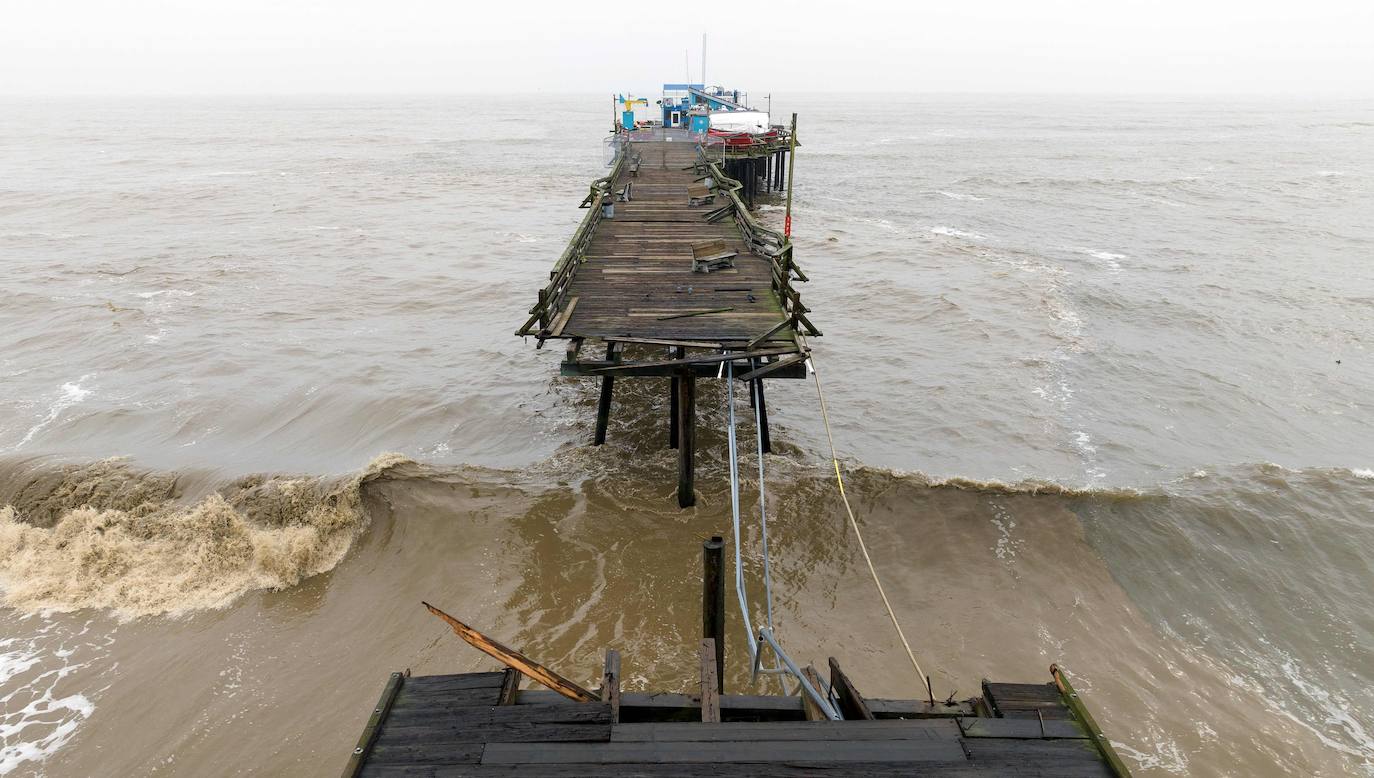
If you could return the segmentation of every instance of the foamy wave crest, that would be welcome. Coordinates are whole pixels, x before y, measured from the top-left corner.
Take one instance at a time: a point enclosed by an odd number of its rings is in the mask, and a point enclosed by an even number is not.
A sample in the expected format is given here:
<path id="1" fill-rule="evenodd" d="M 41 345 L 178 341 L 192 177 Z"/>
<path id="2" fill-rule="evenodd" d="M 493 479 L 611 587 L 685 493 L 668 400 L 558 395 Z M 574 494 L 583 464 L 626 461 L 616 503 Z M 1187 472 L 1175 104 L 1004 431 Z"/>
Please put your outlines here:
<path id="1" fill-rule="evenodd" d="M 104 608 L 124 619 L 226 606 L 249 591 L 287 588 L 337 565 L 366 526 L 361 486 L 410 461 L 396 453 L 379 456 L 356 476 L 329 479 L 250 475 L 190 503 L 176 498 L 176 477 L 136 471 L 118 459 L 38 475 L 11 503 L 0 508 L 0 603 L 27 612 Z"/>
<path id="2" fill-rule="evenodd" d="M 987 236 L 976 232 L 962 230 L 945 226 L 936 226 L 929 229 L 932 234 L 978 241 L 987 240 Z"/>

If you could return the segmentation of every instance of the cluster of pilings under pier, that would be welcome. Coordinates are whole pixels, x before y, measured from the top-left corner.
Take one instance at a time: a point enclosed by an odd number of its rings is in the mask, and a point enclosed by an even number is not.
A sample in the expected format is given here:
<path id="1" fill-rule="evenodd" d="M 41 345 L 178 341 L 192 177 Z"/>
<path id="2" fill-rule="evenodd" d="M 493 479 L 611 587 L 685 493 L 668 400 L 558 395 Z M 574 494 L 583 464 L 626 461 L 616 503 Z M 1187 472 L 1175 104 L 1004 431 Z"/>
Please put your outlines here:
<path id="1" fill-rule="evenodd" d="M 697 388 L 695 371 L 683 371 L 670 377 L 668 447 L 678 451 L 678 500 L 680 507 L 686 508 L 695 504 L 694 471 L 696 438 L 695 429 Z M 751 378 L 744 381 L 748 388 L 751 409 L 756 409 L 758 421 L 758 432 L 763 453 L 771 453 L 771 440 L 763 378 Z M 600 377 L 601 387 L 593 444 L 600 445 L 605 443 L 613 395 L 614 377 L 610 375 Z M 678 348 L 672 350 L 675 358 L 682 359 L 686 349 Z M 614 350 L 608 350 L 608 359 L 612 358 Z"/>
<path id="2" fill-rule="evenodd" d="M 780 191 L 785 187 L 786 156 L 789 152 L 784 149 L 765 155 L 745 158 L 725 160 L 724 167 L 726 174 L 743 184 L 740 193 L 751 207 L 758 192 Z"/>

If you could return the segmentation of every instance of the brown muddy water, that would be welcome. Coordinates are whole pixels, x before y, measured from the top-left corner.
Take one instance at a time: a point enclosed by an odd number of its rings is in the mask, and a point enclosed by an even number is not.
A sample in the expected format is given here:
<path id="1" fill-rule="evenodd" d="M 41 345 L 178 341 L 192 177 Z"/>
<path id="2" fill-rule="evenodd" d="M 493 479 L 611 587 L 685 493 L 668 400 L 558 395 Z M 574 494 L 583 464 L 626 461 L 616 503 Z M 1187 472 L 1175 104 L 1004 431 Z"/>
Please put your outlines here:
<path id="1" fill-rule="evenodd" d="M 457 672 L 491 666 L 419 607 L 429 600 L 591 685 L 606 647 L 623 651 L 628 688 L 682 690 L 693 684 L 692 643 L 699 625 L 699 541 L 730 527 L 723 392 L 710 381 L 702 393 L 698 507 L 676 510 L 674 455 L 664 447 L 666 384 L 644 380 L 619 386 L 608 446 L 591 449 L 592 384 L 555 377 L 556 356 L 510 336 L 579 215 L 574 205 L 601 168 L 602 97 L 549 97 L 564 123 L 533 122 L 520 98 L 6 101 L 0 123 L 0 749 L 0 775 L 328 775 L 339 771 L 389 671 Z M 898 613 L 939 694 L 975 694 L 979 678 L 1044 681 L 1051 661 L 1068 666 L 1113 740 L 1140 775 L 1374 775 L 1374 425 L 1372 419 L 1374 103 L 905 97 L 859 123 L 852 97 L 774 97 L 802 117 L 795 224 L 820 338 L 813 342 L 857 512 Z M 831 479 L 813 385 L 774 380 L 769 394 L 776 452 L 765 462 L 778 633 L 795 657 L 814 662 L 836 654 L 867 694 L 916 695 L 919 689 L 858 557 Z M 732 618 L 729 686 L 748 689 L 743 630 Z M 746 518 L 758 499 L 757 463 L 742 454 Z M 745 521 L 749 583 L 758 591 L 759 533 Z"/>

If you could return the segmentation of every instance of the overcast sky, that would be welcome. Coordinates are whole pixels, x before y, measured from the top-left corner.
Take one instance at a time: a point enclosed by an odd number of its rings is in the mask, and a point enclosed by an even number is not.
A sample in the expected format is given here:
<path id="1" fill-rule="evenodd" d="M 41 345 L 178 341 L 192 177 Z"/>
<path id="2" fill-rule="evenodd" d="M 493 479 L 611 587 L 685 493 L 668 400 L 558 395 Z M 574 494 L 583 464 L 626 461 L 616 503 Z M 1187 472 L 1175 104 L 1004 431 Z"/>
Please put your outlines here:
<path id="1" fill-rule="evenodd" d="M 797 0 L 692 2 L 643 0 L 546 4 L 524 1 L 314 0 L 4 0 L 0 8 L 0 94 L 614 92 L 656 93 L 661 82 L 685 77 L 684 50 L 689 50 L 692 80 L 700 78 L 701 32 L 708 32 L 707 80 L 749 88 L 750 93 L 823 91 L 1127 93 L 1248 93 L 1374 95 L 1374 0 L 958 0 L 884 4 L 839 0 L 814 6 Z"/>

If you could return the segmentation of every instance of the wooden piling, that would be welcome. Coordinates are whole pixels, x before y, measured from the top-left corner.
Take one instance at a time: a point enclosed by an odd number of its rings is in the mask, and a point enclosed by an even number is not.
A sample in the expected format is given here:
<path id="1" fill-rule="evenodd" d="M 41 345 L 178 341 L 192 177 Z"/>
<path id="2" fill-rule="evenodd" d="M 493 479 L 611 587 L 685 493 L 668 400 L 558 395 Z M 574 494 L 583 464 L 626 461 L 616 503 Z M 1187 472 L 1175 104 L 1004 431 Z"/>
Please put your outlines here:
<path id="1" fill-rule="evenodd" d="M 679 427 L 678 429 L 679 417 L 678 407 L 679 399 L 679 377 L 675 374 L 670 380 L 669 438 L 669 449 L 678 449 Z M 674 347 L 671 352 L 674 359 L 685 359 L 685 347 Z"/>
<path id="2" fill-rule="evenodd" d="M 723 553 L 724 542 L 722 536 L 714 536 L 703 542 L 703 568 L 702 637 L 714 640 L 715 663 L 719 670 L 717 676 L 717 692 L 724 694 L 724 629 L 725 607 L 725 583 Z"/>
<path id="3" fill-rule="evenodd" d="M 689 370 L 679 373 L 677 399 L 679 476 L 678 483 L 678 505 L 683 508 L 695 505 L 694 482 L 695 416 L 695 373 Z"/>
<path id="4" fill-rule="evenodd" d="M 764 453 L 771 453 L 771 439 L 766 399 L 764 392 L 763 378 L 756 378 L 751 380 L 753 391 L 751 395 L 755 400 L 757 409 L 759 432 L 762 442 L 762 449 Z"/>
<path id="5" fill-rule="evenodd" d="M 614 379 L 612 374 L 606 374 L 601 379 L 600 396 L 598 406 L 594 439 L 594 445 L 601 445 L 605 442 L 613 391 Z M 613 361 L 616 354 L 617 343 L 610 343 L 607 347 L 607 361 Z"/>

